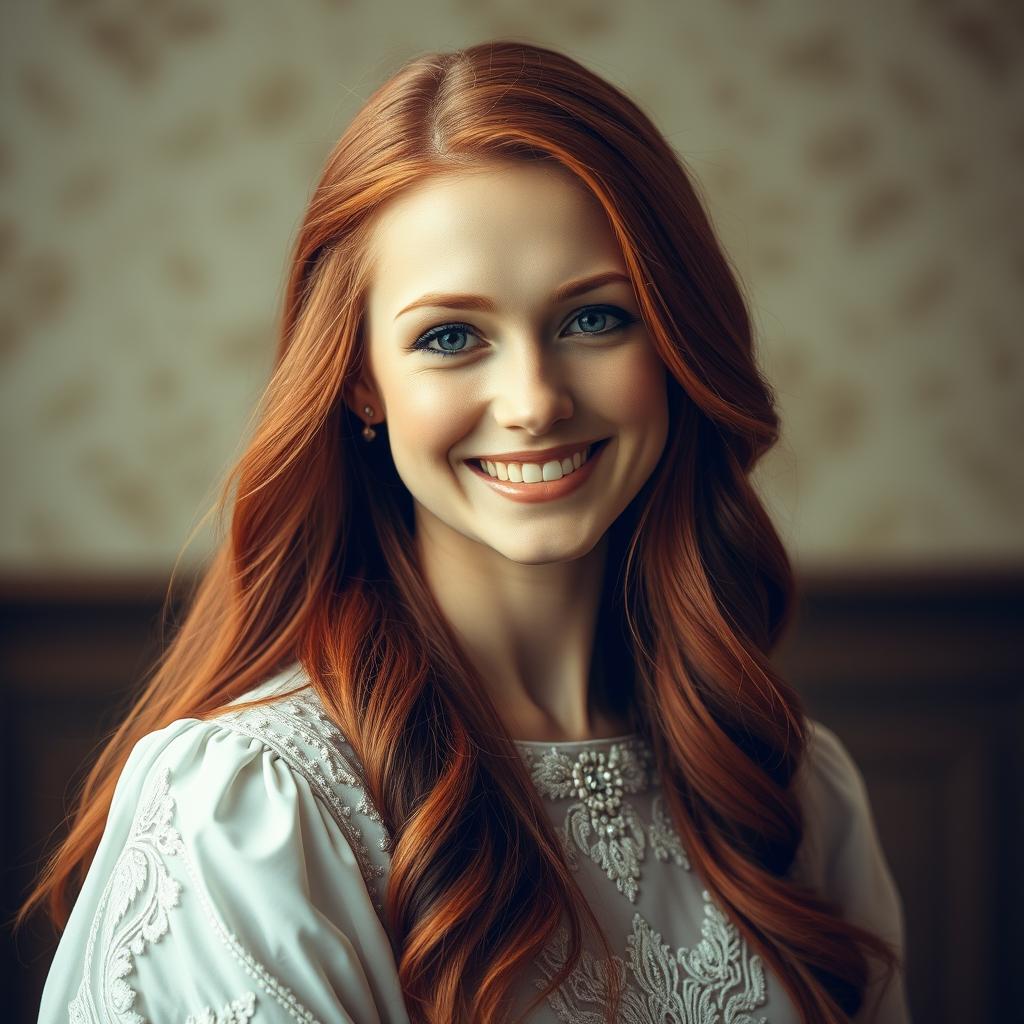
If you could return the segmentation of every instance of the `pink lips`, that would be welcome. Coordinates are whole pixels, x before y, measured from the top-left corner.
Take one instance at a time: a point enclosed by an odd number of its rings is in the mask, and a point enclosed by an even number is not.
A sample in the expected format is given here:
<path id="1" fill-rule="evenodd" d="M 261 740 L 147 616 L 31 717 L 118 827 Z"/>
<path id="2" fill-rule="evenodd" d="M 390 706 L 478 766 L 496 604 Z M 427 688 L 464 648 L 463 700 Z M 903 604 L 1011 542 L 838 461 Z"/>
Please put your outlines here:
<path id="1" fill-rule="evenodd" d="M 513 501 L 521 503 L 538 503 L 563 497 L 575 491 L 585 483 L 592 473 L 608 442 L 604 440 L 594 445 L 586 462 L 578 469 L 558 480 L 530 484 L 518 483 L 493 478 L 475 461 L 465 462 L 474 473 L 499 493 Z"/>
<path id="2" fill-rule="evenodd" d="M 575 453 L 597 444 L 606 439 L 594 438 L 551 447 L 541 450 L 523 450 L 492 454 L 479 454 L 472 457 L 482 462 L 486 461 L 507 463 L 511 462 L 532 463 L 542 465 L 546 462 L 570 457 Z"/>

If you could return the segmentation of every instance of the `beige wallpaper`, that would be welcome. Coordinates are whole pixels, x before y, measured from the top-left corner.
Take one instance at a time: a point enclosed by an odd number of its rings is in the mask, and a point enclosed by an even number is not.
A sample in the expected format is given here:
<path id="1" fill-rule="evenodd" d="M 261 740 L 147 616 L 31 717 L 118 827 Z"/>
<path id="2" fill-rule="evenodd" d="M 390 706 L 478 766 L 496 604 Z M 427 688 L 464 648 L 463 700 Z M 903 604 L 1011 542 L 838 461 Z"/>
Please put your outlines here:
<path id="1" fill-rule="evenodd" d="M 167 573 L 239 447 L 245 422 L 267 376 L 287 250 L 322 159 L 364 97 L 409 54 L 509 35 L 562 48 L 629 91 L 650 113 L 701 181 L 714 218 L 752 300 L 764 368 L 779 391 L 785 438 L 758 473 L 759 485 L 798 564 L 808 566 L 1024 562 L 1024 348 L 1020 331 L 1024 302 L 1024 6 L 1010 2 L 641 2 L 517 0 L 388 3 L 264 0 L 6 1 L 0 38 L 0 419 L 3 440 L 0 573 Z M 183 556 L 187 567 L 208 553 L 209 530 Z"/>

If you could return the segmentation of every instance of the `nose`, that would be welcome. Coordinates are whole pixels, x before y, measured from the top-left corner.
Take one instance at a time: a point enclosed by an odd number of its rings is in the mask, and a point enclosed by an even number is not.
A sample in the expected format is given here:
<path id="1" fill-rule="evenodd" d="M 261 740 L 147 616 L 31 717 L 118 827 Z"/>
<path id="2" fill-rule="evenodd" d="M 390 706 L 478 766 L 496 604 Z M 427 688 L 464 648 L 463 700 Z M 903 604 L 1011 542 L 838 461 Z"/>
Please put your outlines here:
<path id="1" fill-rule="evenodd" d="M 535 436 L 546 435 L 558 420 L 572 417 L 574 405 L 568 384 L 566 370 L 552 353 L 539 344 L 510 348 L 498 371 L 499 379 L 494 382 L 492 405 L 496 423 L 510 430 L 521 429 Z"/>

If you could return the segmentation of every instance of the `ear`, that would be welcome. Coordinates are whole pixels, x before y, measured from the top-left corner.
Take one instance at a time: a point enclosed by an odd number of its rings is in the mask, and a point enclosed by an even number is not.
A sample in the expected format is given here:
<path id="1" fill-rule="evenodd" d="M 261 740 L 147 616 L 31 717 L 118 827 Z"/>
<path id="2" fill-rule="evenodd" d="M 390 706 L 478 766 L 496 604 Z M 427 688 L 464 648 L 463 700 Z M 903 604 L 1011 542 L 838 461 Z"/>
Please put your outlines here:
<path id="1" fill-rule="evenodd" d="M 375 387 L 361 376 L 345 388 L 343 394 L 344 400 L 353 413 L 364 423 L 377 424 L 383 421 L 385 417 L 383 403 Z M 373 410 L 372 414 L 367 414 L 364 409 L 367 405 Z"/>

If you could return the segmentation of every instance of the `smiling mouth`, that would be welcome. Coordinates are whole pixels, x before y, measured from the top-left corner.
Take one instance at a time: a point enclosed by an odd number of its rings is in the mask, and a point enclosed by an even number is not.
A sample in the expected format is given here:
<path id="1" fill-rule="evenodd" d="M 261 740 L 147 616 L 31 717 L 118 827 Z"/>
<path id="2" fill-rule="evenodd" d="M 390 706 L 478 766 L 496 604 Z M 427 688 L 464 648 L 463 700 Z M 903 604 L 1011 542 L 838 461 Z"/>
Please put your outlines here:
<path id="1" fill-rule="evenodd" d="M 526 485 L 548 483 L 570 476 L 583 467 L 611 438 L 605 438 L 582 449 L 570 457 L 548 460 L 544 462 L 496 462 L 492 460 L 471 459 L 466 461 L 468 465 L 494 480 Z"/>

